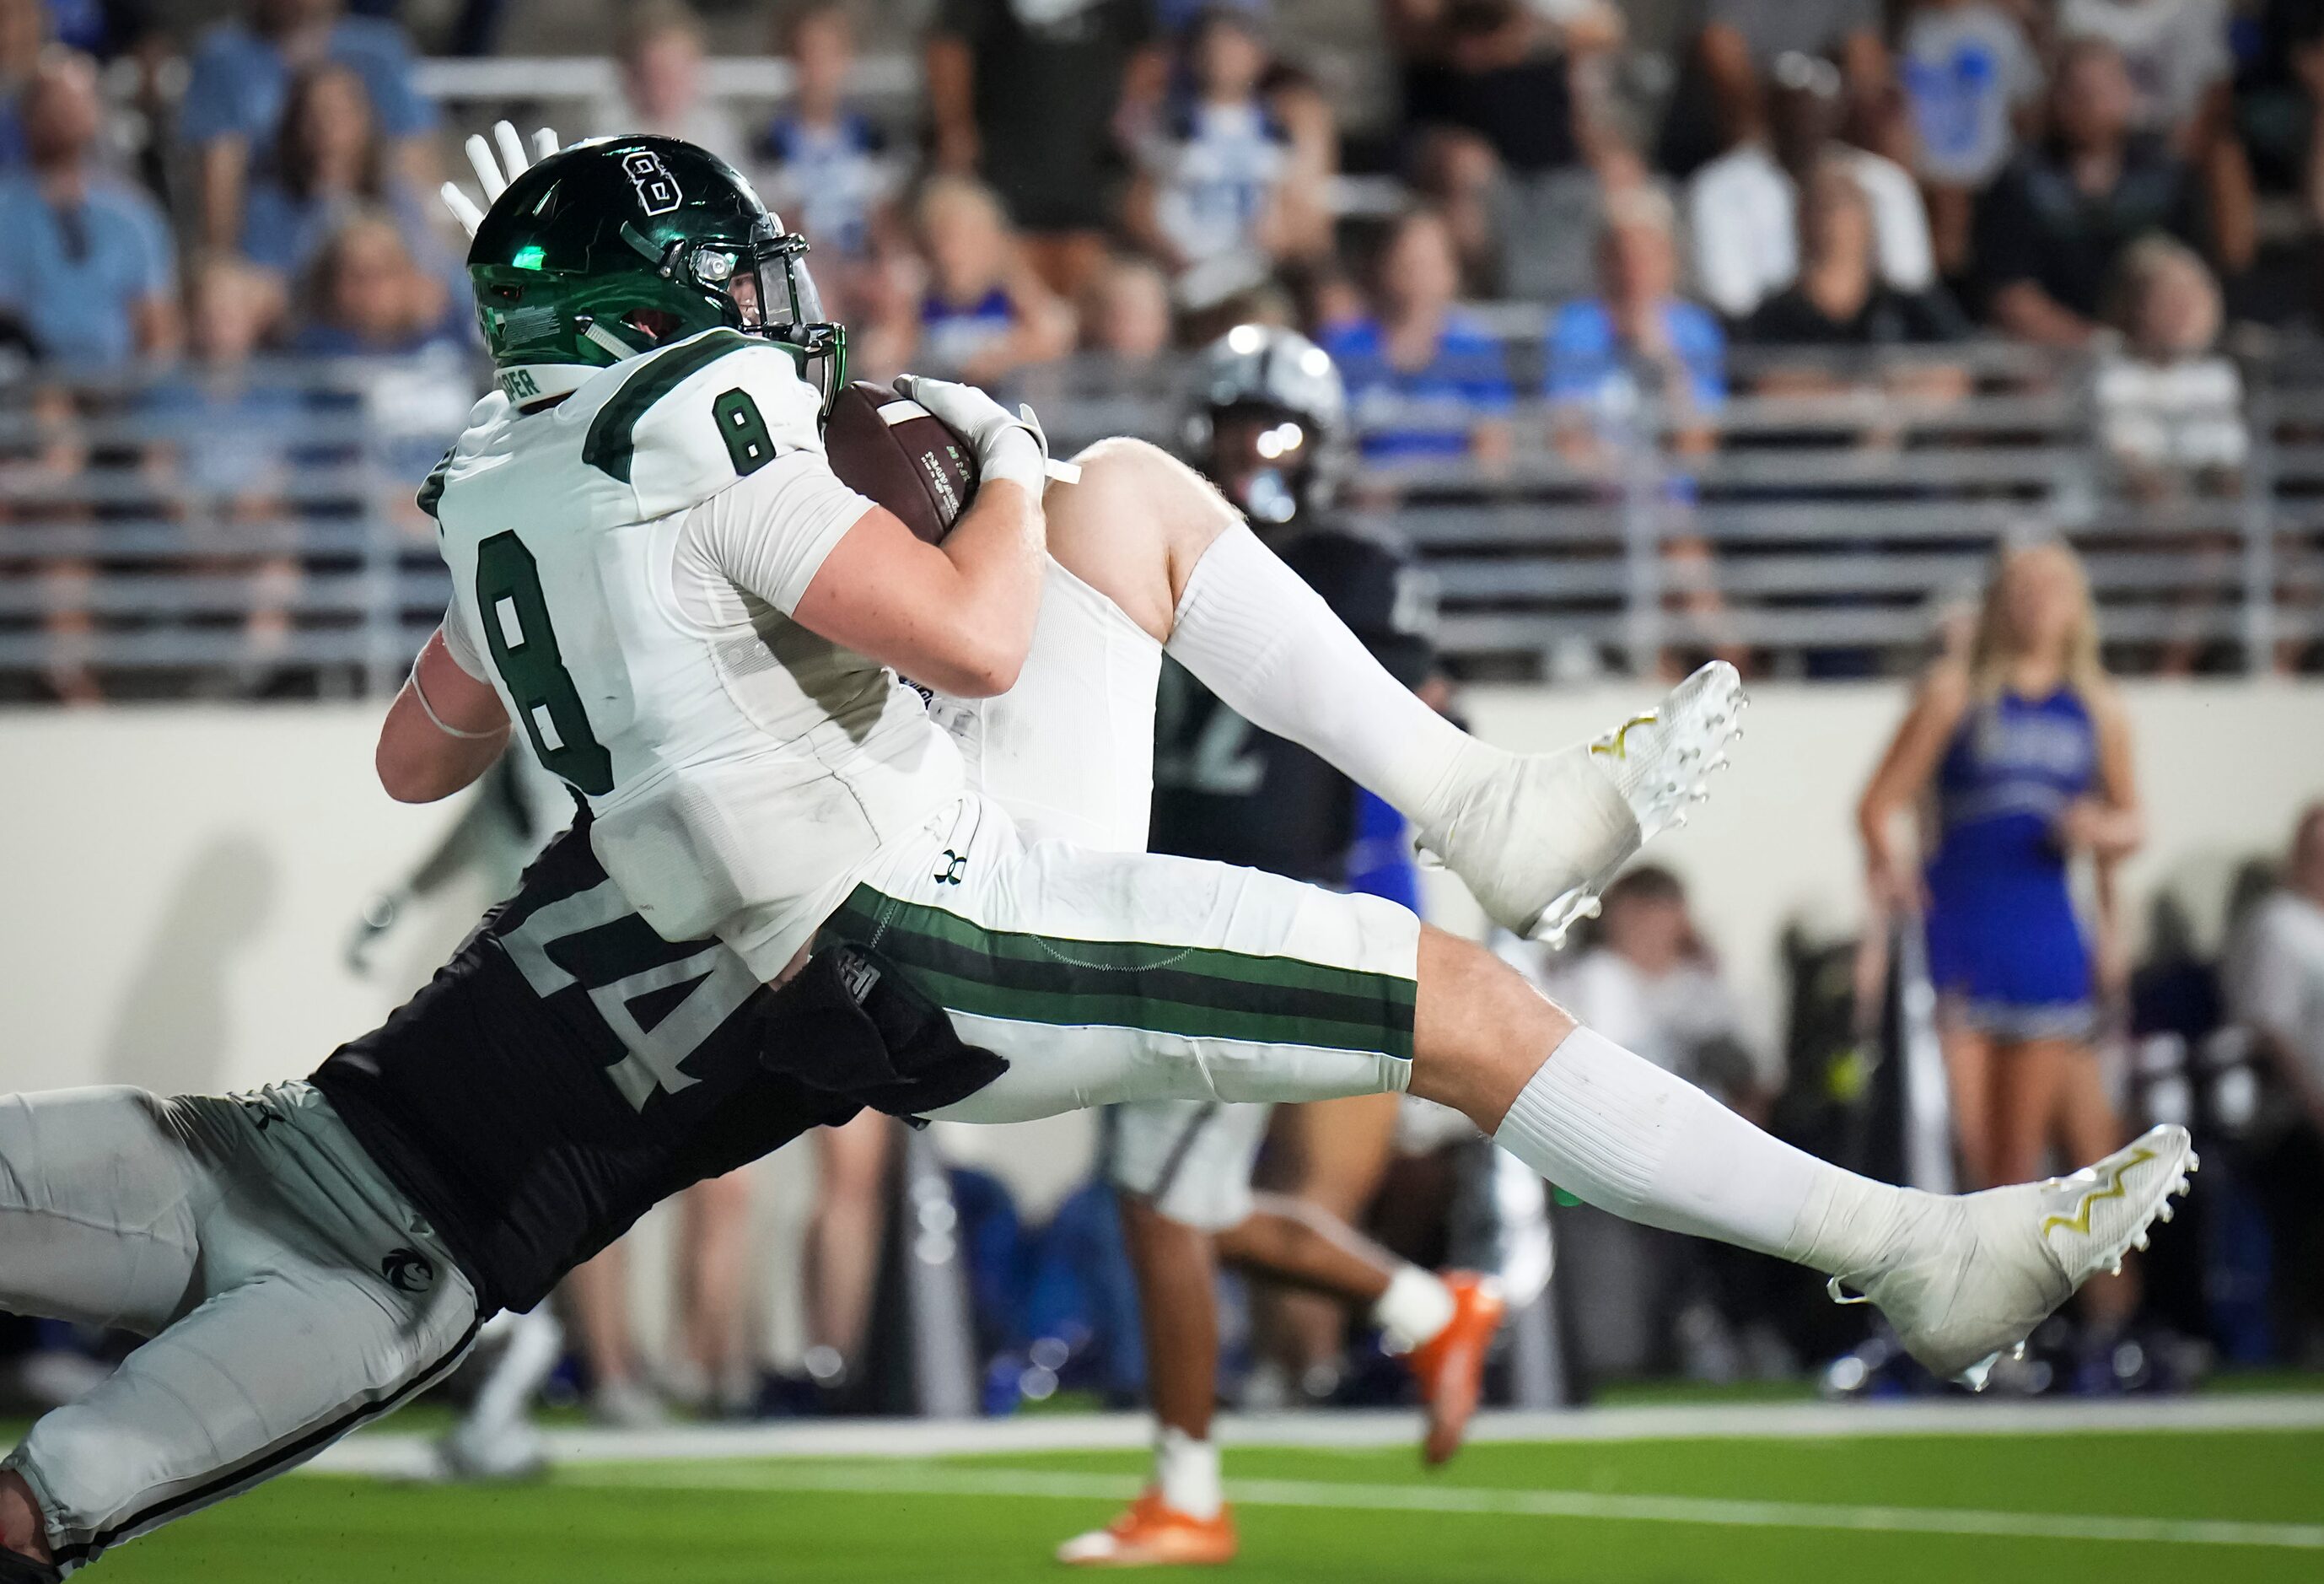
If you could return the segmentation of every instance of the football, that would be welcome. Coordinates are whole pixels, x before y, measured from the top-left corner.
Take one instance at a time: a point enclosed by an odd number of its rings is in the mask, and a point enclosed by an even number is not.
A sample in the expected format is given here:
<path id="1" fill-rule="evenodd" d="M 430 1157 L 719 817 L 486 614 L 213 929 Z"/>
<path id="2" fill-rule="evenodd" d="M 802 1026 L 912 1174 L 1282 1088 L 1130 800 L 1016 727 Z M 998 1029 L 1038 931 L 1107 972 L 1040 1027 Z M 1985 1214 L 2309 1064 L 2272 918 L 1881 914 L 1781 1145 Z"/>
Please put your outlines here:
<path id="1" fill-rule="evenodd" d="M 883 384 L 857 380 L 847 384 L 837 396 L 825 428 L 825 452 L 840 480 L 895 514 L 918 538 L 934 544 L 947 534 L 975 494 L 978 480 L 973 448 L 926 409 Z"/>

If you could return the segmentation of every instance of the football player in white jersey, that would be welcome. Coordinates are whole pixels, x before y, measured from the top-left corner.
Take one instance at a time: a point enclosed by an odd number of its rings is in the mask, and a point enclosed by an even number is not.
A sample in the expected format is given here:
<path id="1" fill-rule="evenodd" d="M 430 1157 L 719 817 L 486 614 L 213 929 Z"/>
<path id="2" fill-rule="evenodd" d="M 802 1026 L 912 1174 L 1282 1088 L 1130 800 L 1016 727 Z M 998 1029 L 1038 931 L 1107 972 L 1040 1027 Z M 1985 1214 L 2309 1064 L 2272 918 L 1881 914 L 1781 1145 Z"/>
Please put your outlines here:
<path id="1" fill-rule="evenodd" d="M 969 387 L 915 379 L 904 388 L 974 447 L 982 485 L 947 540 L 932 547 L 832 475 L 816 421 L 844 352 L 838 328 L 819 322 L 803 251 L 723 162 L 676 140 L 620 137 L 567 148 L 509 180 L 477 228 L 470 267 L 501 382 L 443 468 L 435 505 L 457 594 L 383 732 L 381 773 L 399 796 L 442 796 L 490 764 L 516 723 L 543 763 L 589 799 L 599 859 L 665 936 L 715 933 L 770 979 L 814 939 L 855 940 L 883 954 L 1010 1070 L 942 1117 L 1001 1122 L 1130 1098 L 1300 1099 L 1405 1088 L 1453 1107 L 1559 1187 L 1619 1215 L 1807 1263 L 1881 1305 L 1905 1346 L 1938 1374 L 1971 1378 L 2139 1235 L 2181 1177 L 2186 1135 L 2162 1128 L 2084 1177 L 1950 1199 L 1874 1183 L 1795 1151 L 1566 1015 L 1488 954 L 1389 903 L 1215 864 L 1106 849 L 1111 755 L 1148 734 L 1151 680 L 1164 647 L 1241 716 L 1314 750 L 1401 811 L 1499 922 L 1524 933 L 1558 934 L 1642 841 L 1680 820 L 1734 732 L 1740 692 L 1731 668 L 1707 667 L 1652 711 L 1561 754 L 1511 756 L 1469 738 L 1411 696 L 1195 476 L 1150 446 L 1117 440 L 1083 454 L 1079 482 L 1046 484 L 1039 427 Z M 1056 781 L 1005 795 L 1022 762 L 1053 767 Z M 1011 747 L 1020 733 L 1065 745 L 1026 762 Z M 1076 565 L 1047 553 L 1070 523 Z M 931 709 L 899 672 L 947 694 Z"/>

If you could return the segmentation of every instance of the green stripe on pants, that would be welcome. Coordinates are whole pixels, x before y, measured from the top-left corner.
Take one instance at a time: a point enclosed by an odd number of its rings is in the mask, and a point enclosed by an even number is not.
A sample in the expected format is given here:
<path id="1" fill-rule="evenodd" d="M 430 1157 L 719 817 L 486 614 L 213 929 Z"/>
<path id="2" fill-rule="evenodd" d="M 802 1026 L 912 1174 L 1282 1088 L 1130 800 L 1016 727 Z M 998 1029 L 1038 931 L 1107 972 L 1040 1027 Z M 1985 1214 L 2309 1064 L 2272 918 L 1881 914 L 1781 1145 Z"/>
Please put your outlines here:
<path id="1" fill-rule="evenodd" d="M 895 899 L 861 885 L 825 927 L 833 935 L 872 947 L 910 972 L 918 984 L 952 1011 L 1029 1023 L 1124 1026 L 1194 1037 L 1376 1052 L 1411 1060 L 1416 984 L 1407 977 L 1219 949 L 1072 939 L 992 930 L 945 910 Z"/>

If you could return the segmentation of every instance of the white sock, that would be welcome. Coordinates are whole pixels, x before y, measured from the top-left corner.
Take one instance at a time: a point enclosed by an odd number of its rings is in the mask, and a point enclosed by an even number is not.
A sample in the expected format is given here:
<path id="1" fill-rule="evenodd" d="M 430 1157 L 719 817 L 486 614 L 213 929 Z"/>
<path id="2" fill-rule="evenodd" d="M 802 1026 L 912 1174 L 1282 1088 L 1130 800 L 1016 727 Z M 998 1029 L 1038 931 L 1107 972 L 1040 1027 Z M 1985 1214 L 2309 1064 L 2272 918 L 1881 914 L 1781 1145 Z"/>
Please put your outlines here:
<path id="1" fill-rule="evenodd" d="M 1223 1505 L 1220 1453 L 1214 1442 L 1196 1439 L 1183 1431 L 1165 1426 L 1159 1431 L 1155 1448 L 1156 1484 L 1167 1506 L 1194 1518 L 1206 1520 L 1217 1515 Z"/>
<path id="2" fill-rule="evenodd" d="M 1222 532 L 1198 560 L 1179 601 L 1167 650 L 1217 697 L 1254 726 L 1306 747 L 1425 829 L 1449 820 L 1460 792 L 1501 755 L 1463 733 L 1393 678 L 1312 588 L 1243 525 Z"/>
<path id="3" fill-rule="evenodd" d="M 1588 1029 L 1576 1029 L 1560 1044 L 1516 1098 L 1495 1136 L 1497 1142 L 1566 1192 L 1627 1219 L 1771 1254 L 1831 1274 L 1861 1272 L 1880 1264 L 1902 1227 L 1914 1193 L 1843 1171 L 1775 1139 L 1696 1088 Z"/>
<path id="4" fill-rule="evenodd" d="M 1382 1330 L 1389 1350 L 1406 1354 L 1434 1339 L 1454 1317 L 1457 1306 L 1452 1292 L 1438 1276 L 1416 1265 L 1406 1264 L 1394 1273 L 1388 1289 L 1372 1307 L 1371 1319 Z"/>

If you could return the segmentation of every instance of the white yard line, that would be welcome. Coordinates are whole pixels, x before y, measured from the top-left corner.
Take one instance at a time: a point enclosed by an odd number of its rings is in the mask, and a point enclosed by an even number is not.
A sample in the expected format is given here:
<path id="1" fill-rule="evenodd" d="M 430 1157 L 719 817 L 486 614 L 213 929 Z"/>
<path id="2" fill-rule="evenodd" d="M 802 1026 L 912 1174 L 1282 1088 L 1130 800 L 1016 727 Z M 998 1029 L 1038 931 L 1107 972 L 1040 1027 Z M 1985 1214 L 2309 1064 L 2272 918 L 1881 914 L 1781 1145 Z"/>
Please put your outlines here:
<path id="1" fill-rule="evenodd" d="M 1960 1397 L 1912 1403 L 1685 1405 L 1480 1414 L 1471 1440 L 1546 1443 L 1713 1439 L 1816 1440 L 1873 1436 L 2063 1434 L 2120 1431 L 2176 1432 L 2324 1430 L 2324 1394 L 2016 1403 Z M 1142 1414 L 1113 1413 L 970 1421 L 810 1421 L 735 1426 L 688 1426 L 646 1431 L 558 1431 L 549 1436 L 552 1458 L 561 1465 L 711 1459 L 953 1455 L 1144 1449 L 1151 1440 L 1150 1423 Z M 1360 1412 L 1221 1417 L 1217 1433 L 1229 1445 L 1359 1450 L 1416 1442 L 1420 1420 L 1408 1413 Z M 418 1437 L 374 1431 L 331 1448 L 312 1467 L 324 1471 L 409 1477 L 427 1468 L 426 1443 Z"/>
<path id="2" fill-rule="evenodd" d="M 1236 1478 L 1231 1494 L 1237 1505 L 1639 1522 L 1752 1528 L 1800 1529 L 2189 1546 L 2324 1550 L 2324 1525 L 2043 1513 L 1800 1503 L 1665 1496 Z M 1139 1477 L 1018 1470 L 985 1470 L 893 1461 L 844 1467 L 779 1461 L 759 1463 L 575 1468 L 558 1475 L 559 1483 L 593 1487 L 1120 1501 L 1138 1493 Z"/>
<path id="3" fill-rule="evenodd" d="M 945 1456 L 1143 1449 L 1152 1432 L 1141 1414 L 1100 1414 L 964 1422 L 825 1422 L 634 1431 L 562 1431 L 549 1436 L 559 1483 L 581 1487 L 1117 1501 L 1137 1493 L 1136 1476 L 938 1466 L 918 1460 L 830 1467 L 831 1458 L 919 1459 Z M 2324 1551 L 2324 1524 L 1778 1502 L 1710 1497 L 1341 1482 L 1236 1479 L 1232 1496 L 1241 1505 L 1536 1517 L 2151 1544 Z M 2039 1403 L 1943 1400 L 1914 1403 L 1683 1406 L 1480 1415 L 1472 1440 L 1548 1443 L 1710 1439 L 1820 1440 L 1865 1436 L 2324 1430 L 2324 1394 Z M 1354 1450 L 1411 1442 L 1418 1422 L 1409 1413 L 1360 1413 L 1222 1418 L 1221 1437 L 1238 1445 Z M 431 1467 L 429 1440 L 419 1436 L 372 1433 L 338 1444 L 309 1466 L 318 1472 L 420 1477 Z"/>

